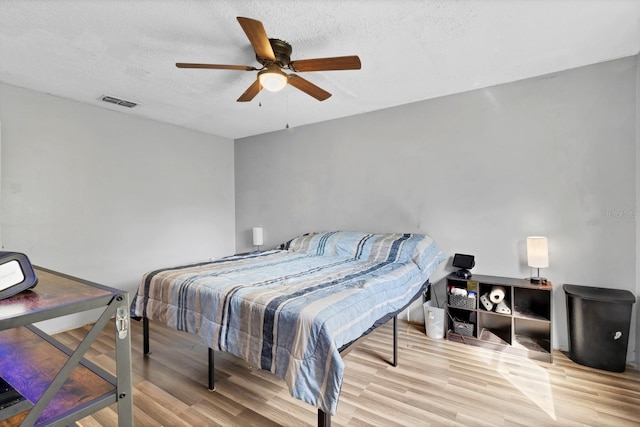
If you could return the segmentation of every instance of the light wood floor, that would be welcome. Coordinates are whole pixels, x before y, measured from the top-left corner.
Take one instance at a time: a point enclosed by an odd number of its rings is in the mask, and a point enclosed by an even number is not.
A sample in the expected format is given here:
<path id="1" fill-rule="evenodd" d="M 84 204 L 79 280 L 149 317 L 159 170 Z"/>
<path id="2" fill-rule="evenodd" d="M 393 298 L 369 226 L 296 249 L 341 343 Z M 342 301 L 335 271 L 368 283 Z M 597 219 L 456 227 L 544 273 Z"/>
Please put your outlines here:
<path id="1" fill-rule="evenodd" d="M 629 366 L 625 373 L 614 373 L 588 368 L 574 363 L 561 352 L 555 350 L 553 364 L 531 361 L 479 348 L 427 337 L 422 326 L 401 324 L 399 338 L 399 367 L 390 367 L 392 331 L 390 324 L 381 327 L 345 358 L 346 370 L 337 415 L 331 420 L 335 426 L 640 426 L 640 374 Z M 151 321 L 151 355 L 143 358 L 141 323 L 132 321 L 134 412 L 136 426 L 314 426 L 317 415 L 315 408 L 290 397 L 284 382 L 270 374 L 250 367 L 244 362 L 227 354 L 216 354 L 216 392 L 206 390 L 207 351 L 196 336 L 174 331 Z M 114 372 L 114 347 L 111 335 L 104 332 L 88 354 L 88 358 L 109 371 Z M 100 411 L 78 423 L 84 427 L 117 425 L 115 406 Z M 73 348 L 84 335 L 88 327 L 57 334 L 57 338 Z"/>

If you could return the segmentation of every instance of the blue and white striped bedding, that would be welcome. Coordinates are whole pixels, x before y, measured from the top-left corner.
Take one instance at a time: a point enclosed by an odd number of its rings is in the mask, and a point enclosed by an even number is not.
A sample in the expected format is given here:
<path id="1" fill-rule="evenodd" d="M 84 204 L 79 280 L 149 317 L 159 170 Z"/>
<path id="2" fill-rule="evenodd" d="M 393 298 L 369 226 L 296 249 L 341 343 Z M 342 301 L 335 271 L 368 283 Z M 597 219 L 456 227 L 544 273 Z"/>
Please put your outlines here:
<path id="1" fill-rule="evenodd" d="M 379 320 L 399 312 L 421 293 L 429 277 L 445 257 L 430 236 L 416 234 L 371 234 L 356 232 L 321 232 L 300 236 L 282 245 L 279 249 L 233 256 L 214 261 L 158 270 L 145 274 L 131 305 L 131 316 L 159 320 L 176 329 L 197 334 L 213 349 L 232 353 L 254 366 L 270 371 L 286 381 L 292 396 L 316 406 L 327 413 L 335 414 L 342 382 L 344 365 L 339 350 L 365 333 Z"/>

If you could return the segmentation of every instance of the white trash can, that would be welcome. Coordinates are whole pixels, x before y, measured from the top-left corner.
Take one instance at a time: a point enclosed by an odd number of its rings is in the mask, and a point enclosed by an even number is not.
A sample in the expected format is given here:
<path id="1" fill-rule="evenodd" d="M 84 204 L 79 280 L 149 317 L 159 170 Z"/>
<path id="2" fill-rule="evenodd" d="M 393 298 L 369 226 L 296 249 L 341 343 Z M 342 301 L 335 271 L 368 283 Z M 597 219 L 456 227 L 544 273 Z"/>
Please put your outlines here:
<path id="1" fill-rule="evenodd" d="M 425 327 L 428 337 L 435 339 L 440 339 L 444 337 L 445 329 L 444 325 L 445 313 L 444 308 L 438 308 L 434 301 L 430 300 L 423 304 L 425 320 Z"/>

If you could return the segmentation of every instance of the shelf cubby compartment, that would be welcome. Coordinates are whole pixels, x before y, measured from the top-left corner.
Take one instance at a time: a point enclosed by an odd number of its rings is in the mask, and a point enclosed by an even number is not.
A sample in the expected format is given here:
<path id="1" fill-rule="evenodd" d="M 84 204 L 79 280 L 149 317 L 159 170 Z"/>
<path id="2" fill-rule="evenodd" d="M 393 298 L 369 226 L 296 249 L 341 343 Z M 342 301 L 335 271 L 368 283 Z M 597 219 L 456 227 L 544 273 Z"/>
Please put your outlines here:
<path id="1" fill-rule="evenodd" d="M 450 307 L 453 307 L 468 310 L 476 310 L 478 305 L 477 297 L 478 291 L 478 282 L 467 280 L 449 280 L 447 288 L 447 302 Z M 465 291 L 468 295 L 457 295 L 451 292 L 453 288 L 461 289 Z"/>
<path id="2" fill-rule="evenodd" d="M 469 337 L 476 337 L 477 326 L 476 313 L 465 309 L 460 309 L 449 306 L 449 316 L 447 320 L 448 328 L 448 333 L 453 333 L 457 335 Z"/>
<path id="3" fill-rule="evenodd" d="M 500 285 L 504 289 L 505 295 L 503 300 L 505 305 L 513 312 L 512 297 L 512 287 Z M 484 283 L 480 283 L 479 290 L 479 299 L 482 295 L 486 295 L 490 300 L 489 296 L 496 285 L 492 284 Z M 482 302 L 479 301 L 478 308 L 483 311 L 488 311 Z M 491 311 L 492 312 L 500 314 L 504 314 L 496 311 L 496 304 L 492 303 L 493 307 Z"/>
<path id="4" fill-rule="evenodd" d="M 551 292 L 542 292 L 536 289 L 524 288 L 516 288 L 514 291 L 514 317 L 548 321 L 551 321 L 551 300 L 550 302 Z"/>
<path id="5" fill-rule="evenodd" d="M 550 340 L 551 332 L 551 326 L 550 322 L 523 318 L 514 318 L 515 338 L 514 346 L 528 351 L 542 353 L 551 353 L 551 344 Z"/>
<path id="6" fill-rule="evenodd" d="M 480 331 L 478 335 L 479 339 L 489 343 L 503 345 L 507 346 L 512 344 L 512 326 L 511 317 L 490 312 L 480 312 L 479 317 L 478 326 Z"/>

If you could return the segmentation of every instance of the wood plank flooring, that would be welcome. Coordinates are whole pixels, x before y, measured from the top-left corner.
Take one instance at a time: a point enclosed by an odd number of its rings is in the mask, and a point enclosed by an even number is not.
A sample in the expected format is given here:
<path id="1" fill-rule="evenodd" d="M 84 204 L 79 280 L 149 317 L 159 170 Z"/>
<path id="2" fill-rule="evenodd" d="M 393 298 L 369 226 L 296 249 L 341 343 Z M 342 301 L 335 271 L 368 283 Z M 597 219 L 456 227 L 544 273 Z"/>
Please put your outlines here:
<path id="1" fill-rule="evenodd" d="M 376 331 L 356 349 L 345 357 L 346 369 L 337 415 L 331 419 L 335 426 L 640 426 L 640 373 L 630 367 L 623 373 L 612 373 L 575 364 L 563 352 L 555 351 L 553 364 L 531 361 L 480 348 L 426 337 L 423 326 L 399 323 L 399 366 L 394 368 L 386 361 L 391 360 L 392 329 L 390 322 Z M 171 330 L 151 321 L 151 355 L 143 358 L 141 322 L 132 321 L 132 353 L 135 426 L 314 426 L 318 417 L 315 408 L 291 397 L 284 382 L 271 374 L 248 366 L 244 361 L 223 353 L 216 353 L 216 392 L 207 391 L 207 350 L 197 336 Z M 88 354 L 89 359 L 110 372 L 115 368 L 115 351 L 111 334 L 104 332 Z M 77 422 L 83 427 L 118 426 L 115 405 Z M 55 335 L 58 339 L 74 348 L 87 331 L 86 327 Z"/>

